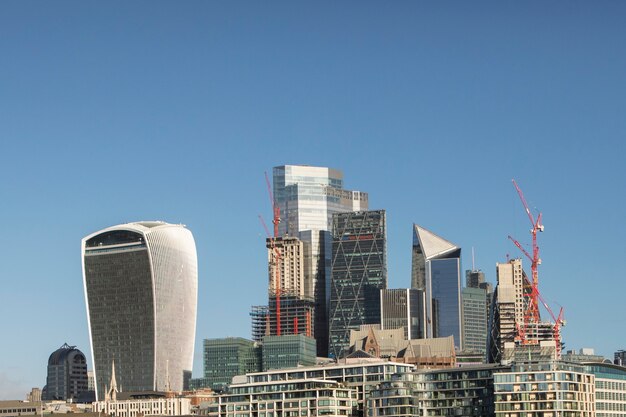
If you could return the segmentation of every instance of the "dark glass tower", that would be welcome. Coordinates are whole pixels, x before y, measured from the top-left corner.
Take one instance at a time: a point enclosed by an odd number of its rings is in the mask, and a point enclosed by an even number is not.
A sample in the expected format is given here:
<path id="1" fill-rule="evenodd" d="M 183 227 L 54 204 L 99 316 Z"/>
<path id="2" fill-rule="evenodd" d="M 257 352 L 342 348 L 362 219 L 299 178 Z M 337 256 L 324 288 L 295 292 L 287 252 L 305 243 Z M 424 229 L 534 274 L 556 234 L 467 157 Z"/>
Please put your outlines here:
<path id="1" fill-rule="evenodd" d="M 329 353 L 338 359 L 349 345 L 350 330 L 358 330 L 361 324 L 380 324 L 380 290 L 387 288 L 386 239 L 386 215 L 384 210 L 375 210 L 334 214 L 332 232 L 332 259 L 330 313 L 330 332 Z"/>
<path id="2" fill-rule="evenodd" d="M 47 372 L 47 380 L 42 397 L 43 400 L 76 400 L 84 392 L 88 389 L 87 367 L 85 355 L 74 346 L 64 345 L 51 354 L 48 361 Z"/>
<path id="3" fill-rule="evenodd" d="M 426 338 L 454 336 L 455 348 L 462 348 L 461 287 L 461 248 L 450 242 L 417 225 L 413 225 L 412 278 L 412 288 L 424 290 L 426 294 Z"/>

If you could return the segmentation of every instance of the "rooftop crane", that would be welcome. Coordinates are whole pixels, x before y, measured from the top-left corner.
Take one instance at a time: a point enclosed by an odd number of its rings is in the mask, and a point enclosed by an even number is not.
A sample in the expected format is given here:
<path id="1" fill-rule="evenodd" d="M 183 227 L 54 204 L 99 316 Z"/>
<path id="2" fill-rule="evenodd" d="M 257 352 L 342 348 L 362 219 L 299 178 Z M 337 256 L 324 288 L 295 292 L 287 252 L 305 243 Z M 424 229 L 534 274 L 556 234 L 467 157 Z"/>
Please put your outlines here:
<path id="1" fill-rule="evenodd" d="M 539 248 L 537 242 L 537 232 L 544 232 L 544 227 L 542 223 L 542 213 L 538 214 L 536 220 L 532 215 L 525 198 L 520 188 L 514 179 L 512 181 L 531 223 L 532 227 L 530 231 L 532 238 L 532 256 L 525 251 L 518 242 L 509 236 L 520 250 L 521 249 L 531 262 L 531 273 L 532 277 L 531 286 L 531 291 L 529 295 L 527 309 L 525 313 L 525 333 L 527 333 L 528 328 L 531 323 L 538 323 L 540 319 L 538 305 L 538 267 L 541 263 L 539 256 Z"/>
<path id="2" fill-rule="evenodd" d="M 281 255 L 275 244 L 276 240 L 279 236 L 280 208 L 276 202 L 273 195 L 269 178 L 267 172 L 265 172 L 265 178 L 269 197 L 273 213 L 273 217 L 272 221 L 273 225 L 273 238 L 271 235 L 266 225 L 261 216 L 259 216 L 270 241 L 270 247 L 274 254 L 275 295 L 276 299 L 276 333 L 279 337 L 281 334 L 281 310 L 280 306 L 281 296 L 280 265 Z"/>

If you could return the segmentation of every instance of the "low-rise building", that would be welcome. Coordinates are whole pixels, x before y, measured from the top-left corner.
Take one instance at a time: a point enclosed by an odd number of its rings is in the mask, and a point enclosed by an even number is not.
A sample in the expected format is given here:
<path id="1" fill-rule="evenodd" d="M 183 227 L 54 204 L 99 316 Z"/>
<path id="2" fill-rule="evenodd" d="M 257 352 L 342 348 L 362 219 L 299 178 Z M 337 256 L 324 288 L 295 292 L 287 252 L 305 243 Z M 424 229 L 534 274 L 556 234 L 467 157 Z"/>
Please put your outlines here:
<path id="1" fill-rule="evenodd" d="M 155 397 L 144 394 L 135 396 L 131 396 L 126 399 L 122 399 L 99 401 L 93 403 L 94 408 L 93 412 L 102 413 L 114 417 L 131 417 L 154 416 L 179 416 L 191 414 L 191 399 L 178 397 L 169 398 L 161 397 Z"/>
<path id="2" fill-rule="evenodd" d="M 357 408 L 357 394 L 355 389 L 347 387 L 335 381 L 310 379 L 297 379 L 299 380 L 250 382 L 231 385 L 228 393 L 219 396 L 216 402 L 208 406 L 208 416 L 213 417 L 240 417 L 244 416 L 267 417 L 279 417 L 346 416 L 355 415 Z"/>
<path id="3" fill-rule="evenodd" d="M 626 367 L 615 365 L 608 363 L 597 363 L 589 362 L 584 364 L 587 372 L 595 375 L 595 395 L 596 417 L 619 417 L 626 416 Z"/>
<path id="4" fill-rule="evenodd" d="M 469 368 L 455 368 L 435 370 L 423 370 L 410 373 L 397 374 L 392 376 L 391 380 L 380 383 L 377 389 L 373 390 L 368 401 L 368 415 L 372 417 L 393 416 L 489 416 L 494 414 L 494 402 L 493 398 L 494 386 L 494 373 L 508 369 L 497 365 L 480 365 Z"/>
<path id="5" fill-rule="evenodd" d="M 527 416 L 544 417 L 595 417 L 595 375 L 587 373 L 585 367 L 575 364 L 556 361 L 545 362 L 525 363 L 521 362 L 513 364 L 510 371 L 494 373 L 495 411 L 495 417 L 523 417 Z"/>

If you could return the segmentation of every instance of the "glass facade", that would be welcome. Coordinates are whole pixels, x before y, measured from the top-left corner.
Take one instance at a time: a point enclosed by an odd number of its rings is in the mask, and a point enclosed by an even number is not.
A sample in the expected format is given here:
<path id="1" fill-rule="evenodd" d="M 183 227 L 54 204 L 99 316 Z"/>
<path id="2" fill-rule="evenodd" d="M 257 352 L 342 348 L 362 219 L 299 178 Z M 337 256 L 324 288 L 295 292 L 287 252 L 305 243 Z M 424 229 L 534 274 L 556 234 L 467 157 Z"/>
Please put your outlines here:
<path id="1" fill-rule="evenodd" d="M 129 391 L 164 390 L 169 386 L 173 390 L 182 390 L 191 376 L 196 318 L 197 290 L 197 263 L 195 245 L 191 233 L 183 226 L 157 222 L 142 222 L 116 226 L 93 234 L 83 239 L 83 271 L 92 353 L 95 372 L 95 389 L 98 398 L 102 397 L 104 386 L 110 382 L 113 360 L 118 385 Z"/>
<path id="2" fill-rule="evenodd" d="M 385 289 L 380 291 L 381 299 L 381 329 L 386 330 L 404 328 L 404 336 L 406 340 L 424 338 L 424 325 L 425 305 L 424 300 L 425 296 L 424 291 L 415 289 Z"/>
<path id="3" fill-rule="evenodd" d="M 461 267 L 460 263 L 461 249 L 452 243 L 415 224 L 413 228 L 412 275 L 412 288 L 424 290 L 426 294 L 426 338 L 453 336 L 455 345 L 459 350 L 462 345 L 461 290 Z"/>
<path id="4" fill-rule="evenodd" d="M 263 338 L 263 346 L 262 350 L 263 364 L 263 370 L 290 368 L 300 366 L 310 366 L 316 364 L 316 344 L 315 339 L 306 336 L 302 334 L 296 335 L 274 336 L 267 336 Z"/>
<path id="5" fill-rule="evenodd" d="M 229 337 L 230 338 L 212 339 L 205 339 L 203 343 L 204 352 L 203 353 L 204 377 L 202 381 L 205 387 L 209 387 L 215 390 L 223 390 L 230 384 L 234 376 L 248 373 L 261 371 L 262 367 L 261 348 L 257 343 L 243 338 Z"/>
<path id="6" fill-rule="evenodd" d="M 333 246 L 329 332 L 330 336 L 329 353 L 338 359 L 350 345 L 350 330 L 358 330 L 362 324 L 380 324 L 380 290 L 387 287 L 386 240 L 386 216 L 383 210 L 334 214 L 333 219 Z"/>
<path id="7" fill-rule="evenodd" d="M 463 349 L 482 353 L 486 354 L 487 338 L 487 311 L 486 302 L 487 298 L 485 289 L 479 288 L 463 288 L 462 293 L 463 317 Z"/>
<path id="8" fill-rule="evenodd" d="M 318 356 L 326 356 L 328 345 L 328 317 L 330 293 L 331 237 L 332 217 L 333 213 L 361 210 L 366 210 L 368 205 L 368 194 L 363 192 L 343 190 L 343 173 L 331 168 L 296 165 L 285 165 L 273 168 L 273 193 L 281 214 L 281 221 L 279 225 L 279 236 L 287 235 L 297 237 L 305 243 L 304 255 L 305 261 L 304 272 L 305 286 L 305 297 L 315 299 L 314 325 Z"/>

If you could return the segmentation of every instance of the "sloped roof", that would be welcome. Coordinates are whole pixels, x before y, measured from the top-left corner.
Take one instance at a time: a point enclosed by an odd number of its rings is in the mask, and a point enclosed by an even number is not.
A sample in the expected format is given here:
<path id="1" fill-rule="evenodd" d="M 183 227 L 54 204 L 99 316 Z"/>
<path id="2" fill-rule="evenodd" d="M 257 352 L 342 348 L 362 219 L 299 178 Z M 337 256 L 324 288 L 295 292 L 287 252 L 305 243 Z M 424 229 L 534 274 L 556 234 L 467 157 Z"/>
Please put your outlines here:
<path id="1" fill-rule="evenodd" d="M 425 258 L 428 260 L 444 255 L 459 249 L 459 247 L 453 243 L 414 223 L 414 234 L 417 238 L 424 254 Z"/>
<path id="2" fill-rule="evenodd" d="M 454 339 L 452 335 L 447 337 L 423 339 L 414 339 L 407 341 L 406 347 L 398 353 L 398 357 L 449 357 L 454 356 L 455 352 L 454 347 Z"/>

